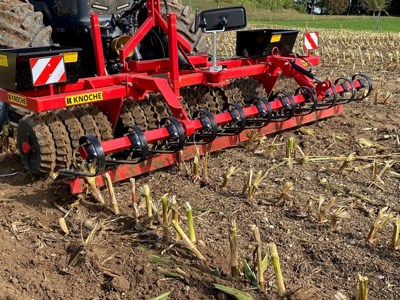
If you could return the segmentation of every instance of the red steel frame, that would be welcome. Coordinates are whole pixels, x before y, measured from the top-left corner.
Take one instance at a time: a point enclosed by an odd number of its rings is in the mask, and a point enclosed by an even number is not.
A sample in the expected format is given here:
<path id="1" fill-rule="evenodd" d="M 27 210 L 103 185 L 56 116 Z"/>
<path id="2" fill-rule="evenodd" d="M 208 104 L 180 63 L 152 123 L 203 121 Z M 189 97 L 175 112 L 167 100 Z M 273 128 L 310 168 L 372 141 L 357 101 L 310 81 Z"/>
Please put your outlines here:
<path id="1" fill-rule="evenodd" d="M 187 56 L 188 61 L 195 69 L 188 71 L 180 71 L 178 61 L 178 48 L 185 54 L 191 51 L 191 45 L 177 33 L 176 15 L 172 13 L 168 15 L 168 23 L 161 17 L 159 0 L 147 0 L 148 18 L 120 51 L 120 58 L 123 63 L 123 72 L 115 75 L 106 75 L 98 15 L 92 15 L 91 19 L 97 71 L 98 77 L 80 79 L 76 83 L 57 86 L 49 85 L 39 89 L 21 92 L 20 95 L 26 99 L 26 105 L 11 103 L 36 112 L 50 111 L 67 107 L 65 98 L 89 93 L 102 92 L 103 100 L 93 103 L 106 113 L 115 128 L 117 123 L 123 102 L 127 100 L 144 101 L 150 92 L 160 92 L 169 106 L 172 113 L 183 125 L 186 137 L 203 128 L 199 120 L 191 120 L 181 104 L 179 91 L 181 87 L 197 85 L 222 86 L 228 84 L 230 79 L 252 76 L 260 80 L 269 94 L 281 75 L 295 79 L 299 86 L 307 86 L 316 89 L 319 101 L 331 87 L 331 81 L 325 81 L 315 85 L 311 79 L 291 66 L 290 61 L 295 62 L 300 66 L 306 61 L 313 65 L 319 64 L 319 58 L 311 56 L 302 57 L 271 55 L 259 58 L 242 58 L 219 61 L 218 64 L 224 66 L 221 71 L 215 72 L 208 70 L 211 65 L 206 56 Z M 168 44 L 169 58 L 144 61 L 132 61 L 127 62 L 127 58 L 150 29 L 157 25 L 168 34 Z M 114 169 L 107 171 L 115 182 L 173 164 L 177 161 L 177 154 L 161 154 L 136 165 L 121 165 Z M 259 130 L 265 135 L 338 114 L 342 112 L 342 105 L 321 111 L 317 111 L 305 116 L 293 118 L 287 121 L 270 124 Z M 216 151 L 247 140 L 248 130 L 244 130 L 240 135 L 218 138 L 208 145 L 200 146 L 201 153 Z M 128 136 L 101 143 L 105 153 L 113 153 L 132 147 Z M 144 133 L 149 143 L 169 138 L 169 133 L 165 127 Z M 72 194 L 83 192 L 84 178 L 76 178 L 68 181 Z M 226 124 L 232 121 L 231 113 L 225 112 L 214 116 L 218 125 Z M 255 106 L 243 108 L 246 118 L 260 114 Z M 8 95 L 16 93 L 0 88 L 0 100 L 9 102 Z M 192 158 L 194 145 L 184 149 L 184 159 Z M 282 103 L 277 100 L 270 102 L 273 111 L 282 108 Z M 302 94 L 293 97 L 297 105 L 306 100 Z M 338 93 L 344 92 L 343 84 L 334 86 Z M 359 90 L 362 84 L 358 81 L 353 81 L 354 87 Z M 100 175 L 96 179 L 98 186 L 104 185 Z"/>
<path id="2" fill-rule="evenodd" d="M 118 182 L 143 174 L 162 168 L 176 164 L 179 160 L 179 153 L 173 153 L 169 154 L 161 154 L 150 158 L 137 164 L 123 164 L 119 165 L 115 168 L 106 171 L 110 176 L 113 182 Z M 339 114 L 343 112 L 343 105 L 338 105 L 329 109 L 318 111 L 302 117 L 295 117 L 283 122 L 270 123 L 270 124 L 257 131 L 264 135 L 270 134 L 293 128 Z M 219 137 L 209 144 L 201 145 L 194 145 L 187 147 L 183 150 L 183 160 L 192 159 L 197 151 L 201 155 L 218 151 L 238 144 L 248 140 L 252 129 L 242 131 L 240 135 Z M 69 184 L 71 193 L 76 194 L 82 193 L 85 189 L 86 182 L 84 178 L 76 178 L 67 182 Z M 100 187 L 106 185 L 102 174 L 95 177 L 96 185 Z M 104 141 L 103 146 L 108 144 Z"/>

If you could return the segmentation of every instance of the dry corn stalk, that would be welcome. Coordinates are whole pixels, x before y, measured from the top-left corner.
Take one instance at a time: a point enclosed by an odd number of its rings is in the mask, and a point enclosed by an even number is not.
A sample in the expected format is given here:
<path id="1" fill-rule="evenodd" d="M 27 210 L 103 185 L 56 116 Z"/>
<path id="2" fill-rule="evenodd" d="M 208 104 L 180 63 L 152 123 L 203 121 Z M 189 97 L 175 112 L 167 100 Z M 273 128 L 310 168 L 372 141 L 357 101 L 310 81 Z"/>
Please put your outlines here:
<path id="1" fill-rule="evenodd" d="M 293 137 L 289 137 L 287 143 L 286 151 L 287 161 L 290 170 L 291 169 L 293 168 L 294 151 L 295 145 L 295 138 Z"/>
<path id="2" fill-rule="evenodd" d="M 302 134 L 311 136 L 314 135 L 314 130 L 311 128 L 303 126 L 304 127 L 300 127 L 299 130 Z"/>
<path id="3" fill-rule="evenodd" d="M 357 282 L 357 286 L 355 292 L 355 299 L 358 300 L 367 300 L 368 298 L 368 278 L 358 274 Z"/>
<path id="4" fill-rule="evenodd" d="M 136 183 L 134 178 L 132 178 L 130 179 L 131 187 L 131 199 L 133 207 L 133 214 L 136 219 L 139 215 L 139 213 L 136 196 Z"/>
<path id="5" fill-rule="evenodd" d="M 171 292 L 169 291 L 167 292 L 166 292 L 156 297 L 151 298 L 150 300 L 168 300 Z"/>
<path id="6" fill-rule="evenodd" d="M 371 227 L 367 237 L 367 241 L 371 243 L 373 243 L 375 239 L 376 235 L 379 231 L 381 229 L 393 218 L 393 214 L 389 212 L 389 207 L 385 207 L 380 210 Z"/>
<path id="7" fill-rule="evenodd" d="M 253 236 L 256 242 L 257 265 L 257 276 L 260 289 L 263 291 L 265 290 L 265 285 L 263 267 L 262 268 L 263 263 L 262 250 L 262 246 L 260 234 L 259 229 L 256 225 L 251 225 L 251 230 L 253 234 Z"/>
<path id="8" fill-rule="evenodd" d="M 278 145 L 278 144 L 275 143 L 276 140 L 278 136 L 275 136 L 272 142 L 267 146 L 268 154 L 270 159 L 274 159 L 275 157 L 274 153 Z"/>
<path id="9" fill-rule="evenodd" d="M 274 268 L 274 270 L 277 282 L 278 293 L 282 296 L 286 293 L 283 276 L 282 273 L 278 254 L 276 244 L 272 242 L 272 243 L 269 244 L 269 247 L 271 255 Z"/>
<path id="10" fill-rule="evenodd" d="M 394 224 L 392 238 L 392 249 L 394 250 L 398 250 L 400 247 L 400 242 L 399 238 L 400 232 L 400 216 L 397 216 L 394 220 Z"/>
<path id="11" fill-rule="evenodd" d="M 184 207 L 185 205 L 187 219 L 187 223 L 189 236 L 190 240 L 194 243 L 196 243 L 196 237 L 195 233 L 193 215 L 192 208 L 189 202 L 185 202 Z"/>
<path id="12" fill-rule="evenodd" d="M 236 221 L 232 219 L 229 229 L 229 234 L 230 254 L 230 258 L 231 274 L 232 278 L 236 278 L 235 279 L 239 278 L 239 258 L 238 253 L 237 234 L 237 230 Z"/>
<path id="13" fill-rule="evenodd" d="M 349 299 L 346 295 L 339 291 L 337 291 L 334 296 L 334 300 L 349 300 Z"/>
<path id="14" fill-rule="evenodd" d="M 250 169 L 247 174 L 246 178 L 245 183 L 242 190 L 242 195 L 247 196 L 249 195 L 250 185 L 251 187 L 253 174 L 253 169 Z"/>
<path id="15" fill-rule="evenodd" d="M 114 212 L 117 216 L 120 213 L 114 190 L 110 175 L 107 173 L 105 173 L 104 176 L 105 181 L 109 192 L 111 204 Z"/>
<path id="16" fill-rule="evenodd" d="M 61 217 L 60 219 L 59 217 L 59 225 L 62 230 L 66 235 L 69 234 L 69 230 L 67 225 L 66 222 L 65 217 Z"/>
<path id="17" fill-rule="evenodd" d="M 198 181 L 200 178 L 200 155 L 199 150 L 196 146 L 196 151 L 194 156 L 193 165 L 192 173 L 193 179 L 194 181 Z"/>
<path id="18" fill-rule="evenodd" d="M 312 206 L 312 199 L 309 199 L 300 209 L 298 214 L 296 215 L 299 217 L 306 217 L 308 212 Z"/>
<path id="19" fill-rule="evenodd" d="M 379 173 L 377 176 L 380 180 L 382 182 L 383 182 L 381 178 L 385 175 L 385 173 L 397 162 L 394 160 L 390 160 L 385 162 L 385 166 L 383 168 Z"/>
<path id="20" fill-rule="evenodd" d="M 293 183 L 290 181 L 286 181 L 284 185 L 282 191 L 280 195 L 275 203 L 275 205 L 280 206 L 282 206 L 286 200 L 290 198 L 289 193 L 292 188 L 293 188 Z"/>
<path id="21" fill-rule="evenodd" d="M 170 200 L 170 205 L 172 213 L 172 220 L 174 220 L 178 225 L 179 223 L 179 210 L 175 195 L 173 195 Z M 175 239 L 178 240 L 180 239 L 180 236 L 177 231 L 175 234 Z"/>
<path id="22" fill-rule="evenodd" d="M 168 240 L 169 236 L 169 231 L 168 227 L 169 223 L 168 218 L 168 205 L 167 194 L 165 194 L 161 197 L 162 209 L 162 222 L 164 235 L 164 239 L 167 240 Z"/>
<path id="23" fill-rule="evenodd" d="M 224 177 L 222 183 L 220 187 L 223 189 L 227 188 L 227 186 L 231 177 L 237 170 L 237 166 L 230 166 L 227 171 L 224 175 Z"/>
<path id="24" fill-rule="evenodd" d="M 377 178 L 377 162 L 375 158 L 373 162 L 372 177 L 372 182 L 376 182 Z"/>
<path id="25" fill-rule="evenodd" d="M 201 260 L 206 260 L 206 259 L 193 243 L 189 238 L 184 232 L 177 222 L 174 220 L 172 220 L 172 224 L 173 224 L 175 230 L 179 235 L 185 243 L 189 249 L 190 250 L 196 255 L 196 257 L 200 259 Z"/>
<path id="26" fill-rule="evenodd" d="M 388 176 L 395 178 L 400 179 L 400 173 L 395 172 L 393 171 L 389 171 L 388 174 Z"/>
<path id="27" fill-rule="evenodd" d="M 145 200 L 147 216 L 150 220 L 150 225 L 152 225 L 152 220 L 151 220 L 153 216 L 152 202 L 150 192 L 150 188 L 148 184 L 145 184 L 140 190 L 142 194 L 145 198 Z"/>
<path id="28" fill-rule="evenodd" d="M 298 145 L 296 145 L 297 148 L 302 156 L 300 162 L 303 165 L 307 164 L 309 160 L 309 155 L 304 153 L 300 146 Z"/>
<path id="29" fill-rule="evenodd" d="M 321 196 L 319 200 L 318 209 L 319 212 L 318 215 L 319 222 L 325 222 L 328 220 L 327 217 L 328 213 L 332 208 L 336 202 L 336 198 L 335 197 L 331 197 L 326 206 L 322 207 L 323 203 L 324 203 L 325 199 Z"/>
<path id="30" fill-rule="evenodd" d="M 262 171 L 259 171 L 256 176 L 253 182 L 250 181 L 250 184 L 248 188 L 247 197 L 251 199 L 254 198 L 255 194 L 263 180 L 267 177 L 268 173 L 269 172 L 265 172 L 263 176 Z"/>
<path id="31" fill-rule="evenodd" d="M 350 162 L 354 160 L 355 156 L 356 153 L 354 152 L 355 153 L 351 153 L 342 164 L 340 168 L 339 169 L 340 172 L 344 171 L 344 169 L 348 166 Z"/>
<path id="32" fill-rule="evenodd" d="M 332 230 L 335 230 L 337 226 L 337 222 L 342 219 L 346 219 L 350 218 L 350 214 L 346 211 L 344 207 L 339 207 L 333 214 L 331 218 L 331 222 L 330 226 Z"/>
<path id="33" fill-rule="evenodd" d="M 365 138 L 357 138 L 356 140 L 358 144 L 359 144 L 361 148 L 375 148 L 380 150 L 385 149 L 385 147 L 377 143 L 372 141 Z"/>
<path id="34" fill-rule="evenodd" d="M 85 181 L 87 182 L 89 190 L 93 198 L 98 202 L 102 204 L 106 203 L 105 202 L 103 197 L 99 189 L 96 184 L 96 177 L 94 176 L 92 177 L 85 177 Z M 94 164 L 89 164 L 88 171 L 89 173 L 94 174 L 96 173 L 96 168 Z"/>
<path id="35" fill-rule="evenodd" d="M 180 150 L 178 153 L 178 164 L 180 171 L 183 171 L 184 167 L 184 154 L 183 150 Z"/>

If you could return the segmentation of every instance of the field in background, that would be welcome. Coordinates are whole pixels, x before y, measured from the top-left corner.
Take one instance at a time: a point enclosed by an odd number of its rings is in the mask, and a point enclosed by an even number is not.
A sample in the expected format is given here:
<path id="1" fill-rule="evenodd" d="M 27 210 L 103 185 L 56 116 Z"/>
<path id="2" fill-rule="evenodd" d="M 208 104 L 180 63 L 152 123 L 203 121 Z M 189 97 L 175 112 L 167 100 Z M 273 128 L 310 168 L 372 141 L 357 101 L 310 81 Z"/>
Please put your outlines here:
<path id="1" fill-rule="evenodd" d="M 241 272 L 239 280 L 232 280 L 228 231 L 232 219 L 237 223 L 239 266 L 246 260 L 252 269 L 256 269 L 255 250 L 261 245 L 265 254 L 271 241 L 278 246 L 287 299 L 297 300 L 322 299 L 351 299 L 359 274 L 368 277 L 368 298 L 383 300 L 400 299 L 400 245 L 393 245 L 392 236 L 396 225 L 400 220 L 399 192 L 400 182 L 400 54 L 400 33 L 330 29 L 317 29 L 320 33 L 320 47 L 315 53 L 321 57 L 321 64 L 312 70 L 321 78 L 337 78 L 363 72 L 373 79 L 374 90 L 366 100 L 346 104 L 344 113 L 330 119 L 265 137 L 253 136 L 252 141 L 208 156 L 208 179 L 200 172 L 201 179 L 192 175 L 194 166 L 192 161 L 137 177 L 135 183 L 139 215 L 134 214 L 130 181 L 115 185 L 115 192 L 121 214 L 114 216 L 106 189 L 102 191 L 106 204 L 96 203 L 90 196 L 70 197 L 63 183 L 33 179 L 25 170 L 16 154 L 0 152 L 0 240 L 0 299 L 150 299 L 170 291 L 170 300 L 185 299 L 228 299 L 214 288 L 215 283 L 236 288 L 250 294 L 253 299 L 283 299 L 278 293 L 273 265 L 270 259 L 266 265 L 264 293 L 255 287 L 256 283 Z M 175 240 L 172 227 L 168 232 L 169 238 L 164 237 L 165 230 L 155 214 L 152 226 L 149 221 L 142 192 L 145 185 L 149 185 L 155 213 L 161 215 L 161 197 L 167 193 L 170 198 L 176 196 L 181 225 L 187 233 L 186 201 L 192 206 L 198 249 L 206 258 L 206 262 L 198 260 L 181 241 Z M 254 11 L 250 10 L 250 19 L 255 20 L 257 16 L 270 20 L 268 24 L 249 24 L 248 29 L 298 27 L 278 20 L 296 20 L 304 23 L 313 17 L 290 11 L 281 12 Z M 235 32 L 218 33 L 218 54 L 230 58 L 235 55 Z M 260 182 L 253 199 L 242 194 L 250 171 L 268 175 Z M 294 92 L 292 79 L 282 78 L 274 91 Z M 220 186 L 226 171 L 235 165 L 236 169 L 225 190 Z M 376 218 L 389 206 L 384 216 L 397 217 L 384 226 Z M 255 242 L 250 227 L 255 224 L 260 228 L 261 243 Z M 215 2 L 195 0 L 200 9 L 215 7 Z M 302 53 L 302 38 L 305 28 L 301 29 L 294 51 Z M 294 141 L 296 146 L 291 157 L 293 165 L 289 165 L 288 148 L 289 140 Z M 329 16 L 316 16 L 315 20 L 329 20 L 339 28 L 341 24 Z M 62 218 L 70 230 L 66 236 L 60 226 Z M 371 229 L 378 233 L 372 241 L 366 239 Z M 353 18 L 353 27 L 360 19 Z M 205 158 L 199 158 L 203 165 Z"/>
<path id="2" fill-rule="evenodd" d="M 300 13 L 294 10 L 273 11 L 256 8 L 246 7 L 249 22 L 254 24 L 277 25 L 295 28 L 328 28 L 341 29 L 364 30 L 369 30 L 374 31 L 376 24 L 376 18 L 372 16 L 348 16 L 312 15 Z M 400 18 L 392 17 L 381 17 L 381 32 L 400 32 Z M 210 0 L 183 0 L 184 3 L 191 6 L 193 10 L 204 10 L 218 7 L 217 6 L 217 2 Z M 226 6 L 226 3 L 221 3 L 221 6 Z"/>

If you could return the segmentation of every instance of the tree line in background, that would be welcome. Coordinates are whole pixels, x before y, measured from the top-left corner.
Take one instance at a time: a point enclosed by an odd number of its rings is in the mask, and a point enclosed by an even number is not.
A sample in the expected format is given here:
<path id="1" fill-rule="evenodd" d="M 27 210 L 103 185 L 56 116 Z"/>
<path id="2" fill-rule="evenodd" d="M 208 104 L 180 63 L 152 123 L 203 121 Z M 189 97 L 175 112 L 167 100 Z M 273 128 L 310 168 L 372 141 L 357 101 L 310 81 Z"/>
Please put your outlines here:
<path id="1" fill-rule="evenodd" d="M 380 15 L 382 13 L 389 15 L 400 15 L 400 1 L 384 0 L 299 0 L 301 1 L 296 1 L 297 3 L 306 4 L 307 9 L 310 13 L 314 11 L 314 7 L 318 7 L 322 13 L 327 14 L 349 14 L 355 15 L 366 14 L 371 13 Z"/>
<path id="2" fill-rule="evenodd" d="M 379 31 L 380 29 L 380 23 L 382 12 L 389 16 L 392 9 L 395 13 L 396 9 L 398 10 L 400 5 L 399 3 L 400 1 L 384 0 L 303 0 L 308 3 L 306 3 L 306 7 L 307 12 L 311 13 L 315 12 L 316 7 L 318 7 L 320 13 L 329 14 L 346 14 L 348 15 L 353 14 L 358 15 L 368 13 L 372 13 L 377 16 L 376 25 L 376 30 Z"/>
<path id="3" fill-rule="evenodd" d="M 294 8 L 301 11 L 312 13 L 318 9 L 317 11 L 326 14 L 350 14 L 354 15 L 369 14 L 379 15 L 383 13 L 387 15 L 400 16 L 400 0 L 240 0 L 242 1 L 234 0 L 213 0 L 219 4 L 223 3 L 236 4 L 242 4 L 242 5 L 274 10 L 277 9 L 285 9 Z"/>

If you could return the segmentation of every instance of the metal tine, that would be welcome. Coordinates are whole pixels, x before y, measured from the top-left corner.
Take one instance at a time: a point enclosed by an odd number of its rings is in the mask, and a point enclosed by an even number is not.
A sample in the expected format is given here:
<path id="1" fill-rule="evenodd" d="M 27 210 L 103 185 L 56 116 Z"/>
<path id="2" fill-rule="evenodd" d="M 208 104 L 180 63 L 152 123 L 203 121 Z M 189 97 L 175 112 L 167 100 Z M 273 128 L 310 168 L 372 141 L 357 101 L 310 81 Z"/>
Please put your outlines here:
<path id="1" fill-rule="evenodd" d="M 231 122 L 223 126 L 221 126 L 222 130 L 217 133 L 218 136 L 231 136 L 236 135 L 243 131 L 246 127 L 246 122 L 247 122 L 245 114 L 241 106 L 236 103 L 227 103 L 227 107 L 229 112 L 230 112 L 232 118 Z M 237 126 L 232 126 L 232 125 L 236 125 Z"/>
<path id="2" fill-rule="evenodd" d="M 335 86 L 332 85 L 330 88 L 331 92 L 329 90 L 325 91 L 325 97 L 321 100 L 318 103 L 316 110 L 323 110 L 331 108 L 336 105 L 336 104 L 338 100 L 338 93 L 335 87 Z"/>
<path id="3" fill-rule="evenodd" d="M 193 135 L 186 140 L 186 145 L 202 145 L 210 143 L 217 137 L 218 130 L 218 126 L 214 116 L 209 110 L 201 109 L 193 114 L 193 120 L 200 119 L 203 126 L 203 129 Z"/>
<path id="4" fill-rule="evenodd" d="M 294 116 L 295 116 L 296 106 L 295 100 L 291 94 L 284 92 L 280 92 L 276 94 L 274 94 L 272 99 L 275 99 L 281 102 L 283 107 L 276 111 L 274 111 L 271 122 L 282 122 L 288 120 Z"/>
<path id="5" fill-rule="evenodd" d="M 168 139 L 159 142 L 151 149 L 149 151 L 150 154 L 167 153 L 174 153 L 179 151 L 183 149 L 185 145 L 185 141 L 186 137 L 185 135 L 185 131 L 181 123 L 174 117 L 165 117 L 160 122 L 160 128 L 166 127 L 170 135 Z"/>
<path id="6" fill-rule="evenodd" d="M 351 78 L 353 82 L 358 81 L 362 87 L 363 88 L 358 89 L 358 92 L 362 92 L 366 89 L 368 89 L 366 93 L 362 93 L 360 97 L 357 97 L 357 94 L 353 101 L 360 101 L 364 99 L 370 95 L 372 91 L 373 87 L 372 80 L 366 75 L 362 73 L 357 73 Z"/>
<path id="7" fill-rule="evenodd" d="M 269 124 L 272 120 L 273 111 L 271 106 L 269 102 L 266 98 L 262 97 L 256 97 L 249 102 L 253 103 L 251 104 L 256 106 L 260 114 L 256 116 L 247 120 L 246 129 L 256 129 L 264 127 Z"/>
<path id="8" fill-rule="evenodd" d="M 301 94 L 304 98 L 305 101 L 301 104 L 296 106 L 295 116 L 302 116 L 310 114 L 316 110 L 318 106 L 318 100 L 316 92 L 314 89 L 308 86 L 302 86 L 295 90 L 295 95 L 297 95 Z M 311 103 L 311 108 L 310 106 Z"/>
<path id="9" fill-rule="evenodd" d="M 336 85 L 340 85 L 344 91 L 339 93 L 338 98 L 336 105 L 342 104 L 346 104 L 354 100 L 357 91 L 352 80 L 349 78 L 343 77 L 339 77 L 341 78 L 336 79 L 334 83 Z M 340 97 L 350 92 L 351 92 L 350 98 L 342 98 Z"/>

